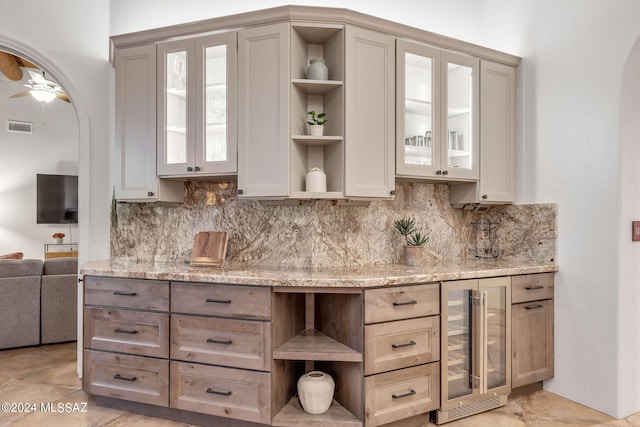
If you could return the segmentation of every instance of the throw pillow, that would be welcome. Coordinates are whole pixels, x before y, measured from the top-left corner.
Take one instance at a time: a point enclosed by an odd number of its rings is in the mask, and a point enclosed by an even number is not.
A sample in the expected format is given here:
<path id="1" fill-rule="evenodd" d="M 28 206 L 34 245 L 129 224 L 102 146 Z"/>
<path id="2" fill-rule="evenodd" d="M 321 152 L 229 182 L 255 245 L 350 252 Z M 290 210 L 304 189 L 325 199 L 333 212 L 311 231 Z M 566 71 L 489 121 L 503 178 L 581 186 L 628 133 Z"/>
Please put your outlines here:
<path id="1" fill-rule="evenodd" d="M 7 254 L 3 255 L 0 255 L 0 259 L 17 259 L 19 260 L 23 258 L 23 253 L 21 252 L 16 252 Z"/>

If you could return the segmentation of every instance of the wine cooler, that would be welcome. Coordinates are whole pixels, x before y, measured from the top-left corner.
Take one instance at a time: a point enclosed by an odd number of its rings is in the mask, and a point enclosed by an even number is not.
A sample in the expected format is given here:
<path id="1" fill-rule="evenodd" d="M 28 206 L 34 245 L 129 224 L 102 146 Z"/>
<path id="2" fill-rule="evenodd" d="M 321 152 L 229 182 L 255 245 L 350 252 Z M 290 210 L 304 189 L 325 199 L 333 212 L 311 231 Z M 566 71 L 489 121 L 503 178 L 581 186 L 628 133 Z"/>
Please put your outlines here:
<path id="1" fill-rule="evenodd" d="M 435 413 L 435 422 L 441 424 L 505 405 L 511 386 L 511 280 L 509 276 L 498 278 L 464 280 L 444 283 L 441 290 L 441 406 Z"/>

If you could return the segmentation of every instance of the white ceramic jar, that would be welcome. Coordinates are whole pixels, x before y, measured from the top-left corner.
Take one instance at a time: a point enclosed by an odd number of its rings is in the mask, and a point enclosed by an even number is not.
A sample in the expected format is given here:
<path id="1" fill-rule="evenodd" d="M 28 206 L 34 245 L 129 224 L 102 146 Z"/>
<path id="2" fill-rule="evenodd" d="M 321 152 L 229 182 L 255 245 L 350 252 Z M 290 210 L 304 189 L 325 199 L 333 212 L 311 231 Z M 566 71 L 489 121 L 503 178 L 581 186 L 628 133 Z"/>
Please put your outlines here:
<path id="1" fill-rule="evenodd" d="M 300 377 L 297 384 L 299 400 L 304 410 L 311 414 L 321 414 L 327 411 L 332 403 L 335 386 L 333 378 L 325 373 L 318 371 L 312 371 Z"/>
<path id="2" fill-rule="evenodd" d="M 328 69 L 325 63 L 324 59 L 315 58 L 310 60 L 310 65 L 307 70 L 307 78 L 314 80 L 328 80 Z"/>
<path id="3" fill-rule="evenodd" d="M 306 192 L 326 192 L 326 174 L 319 168 L 315 167 L 308 171 L 306 178 Z"/>

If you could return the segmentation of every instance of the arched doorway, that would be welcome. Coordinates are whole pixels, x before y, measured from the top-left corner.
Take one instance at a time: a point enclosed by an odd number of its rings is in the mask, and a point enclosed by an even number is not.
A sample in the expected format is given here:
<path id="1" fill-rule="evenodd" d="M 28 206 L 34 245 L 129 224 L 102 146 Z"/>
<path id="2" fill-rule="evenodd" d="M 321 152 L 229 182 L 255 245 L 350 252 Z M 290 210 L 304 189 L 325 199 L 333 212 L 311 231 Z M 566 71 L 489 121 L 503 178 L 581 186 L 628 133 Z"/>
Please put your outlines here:
<path id="1" fill-rule="evenodd" d="M 89 209 L 90 176 L 89 171 L 90 158 L 91 136 L 86 106 L 82 102 L 77 89 L 73 82 L 65 72 L 50 58 L 44 53 L 24 43 L 0 34 L 0 50 L 12 53 L 22 57 L 35 64 L 47 73 L 54 80 L 62 86 L 71 100 L 77 123 L 78 157 L 78 229 L 79 265 L 88 259 L 87 251 L 82 252 L 82 248 L 88 248 L 91 227 Z M 77 348 L 78 362 L 78 375 L 82 373 L 82 287 L 79 283 L 78 296 L 78 344 Z"/>

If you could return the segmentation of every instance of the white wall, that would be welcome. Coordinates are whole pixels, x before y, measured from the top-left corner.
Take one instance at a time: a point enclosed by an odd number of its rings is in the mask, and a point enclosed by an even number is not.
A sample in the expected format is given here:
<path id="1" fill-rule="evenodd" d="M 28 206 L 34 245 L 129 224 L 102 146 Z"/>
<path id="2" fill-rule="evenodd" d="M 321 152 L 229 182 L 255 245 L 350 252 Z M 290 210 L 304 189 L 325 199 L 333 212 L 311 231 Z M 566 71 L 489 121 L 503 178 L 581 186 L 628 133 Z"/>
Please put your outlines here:
<path id="1" fill-rule="evenodd" d="M 65 233 L 64 243 L 77 242 L 77 225 L 54 225 L 36 224 L 36 173 L 78 175 L 79 142 L 78 123 L 72 106 L 62 101 L 54 101 L 44 106 L 44 117 L 42 105 L 30 96 L 12 99 L 6 97 L 27 90 L 19 83 L 0 83 L 0 174 L 0 254 L 23 251 L 25 258 L 44 259 L 43 243 L 53 243 L 52 234 L 58 232 Z M 22 134 L 7 132 L 6 127 L 7 120 L 15 120 L 32 122 L 34 126 L 33 134 Z"/>
<path id="2" fill-rule="evenodd" d="M 80 261 L 109 257 L 109 205 L 111 196 L 109 158 L 113 121 L 110 106 L 112 102 L 113 72 L 108 62 L 108 47 L 109 3 L 101 0 L 66 0 L 62 2 L 44 2 L 37 0 L 3 0 L 0 15 L 0 45 L 24 52 L 26 57 L 33 59 L 45 67 L 51 76 L 64 87 L 72 98 L 76 124 L 69 124 L 70 138 L 75 138 L 79 143 L 79 151 L 75 158 L 79 160 L 79 227 Z M 21 215 L 16 211 L 12 215 Z"/>

